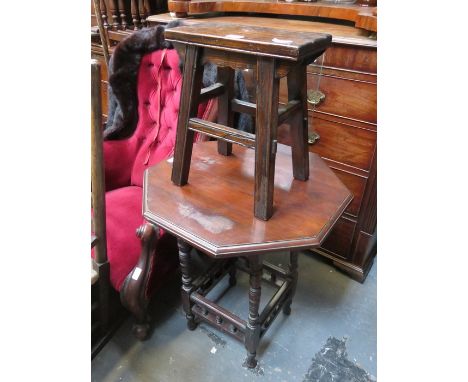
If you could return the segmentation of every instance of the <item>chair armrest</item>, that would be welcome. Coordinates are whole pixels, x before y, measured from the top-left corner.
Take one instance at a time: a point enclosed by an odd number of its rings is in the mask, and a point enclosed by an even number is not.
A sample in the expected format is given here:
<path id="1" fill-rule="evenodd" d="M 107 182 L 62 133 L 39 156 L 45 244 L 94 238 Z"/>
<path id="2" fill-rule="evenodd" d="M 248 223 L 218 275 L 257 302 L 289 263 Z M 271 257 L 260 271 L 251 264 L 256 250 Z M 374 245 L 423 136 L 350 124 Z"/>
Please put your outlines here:
<path id="1" fill-rule="evenodd" d="M 130 184 L 132 170 L 136 154 L 136 146 L 134 140 L 130 139 L 123 139 L 125 140 L 105 141 L 103 143 L 103 149 L 105 173 L 106 192 L 115 189 L 131 185 Z"/>

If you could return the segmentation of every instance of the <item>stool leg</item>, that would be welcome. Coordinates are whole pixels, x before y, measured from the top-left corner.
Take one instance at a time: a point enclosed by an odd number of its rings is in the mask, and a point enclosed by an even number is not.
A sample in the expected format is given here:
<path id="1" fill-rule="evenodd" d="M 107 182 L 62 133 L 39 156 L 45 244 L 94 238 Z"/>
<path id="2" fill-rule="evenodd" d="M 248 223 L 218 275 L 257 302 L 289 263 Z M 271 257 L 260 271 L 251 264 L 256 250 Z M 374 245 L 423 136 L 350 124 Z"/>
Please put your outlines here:
<path id="1" fill-rule="evenodd" d="M 257 57 L 257 78 L 256 93 L 257 97 L 256 118 L 255 164 L 255 182 L 254 205 L 254 216 L 263 220 L 267 220 L 273 215 L 273 201 L 276 147 L 278 116 L 279 84 L 279 79 L 275 77 L 275 59 L 267 57 Z"/>
<path id="2" fill-rule="evenodd" d="M 193 288 L 192 284 L 191 271 L 191 254 L 190 256 L 191 247 L 184 241 L 178 238 L 179 259 L 181 267 L 182 277 L 182 286 L 181 290 L 182 302 L 183 308 L 186 314 L 187 322 L 187 326 L 189 330 L 194 330 L 197 326 L 197 325 L 194 319 L 194 315 L 192 312 L 192 305 L 190 301 L 190 295 Z"/>
<path id="3" fill-rule="evenodd" d="M 196 116 L 198 108 L 200 91 L 201 90 L 203 71 L 203 66 L 200 61 L 201 57 L 201 48 L 190 45 L 186 45 L 186 49 L 183 80 L 181 92 L 181 96 L 177 130 L 172 175 L 172 182 L 179 186 L 187 184 L 190 167 L 193 143 L 194 132 L 188 129 L 189 119 Z"/>
<path id="4" fill-rule="evenodd" d="M 307 86 L 306 65 L 298 65 L 290 71 L 287 77 L 288 93 L 288 101 L 299 100 L 302 105 L 302 109 L 292 121 L 290 128 L 292 153 L 293 173 L 294 178 L 299 180 L 306 181 L 309 177 L 309 169 L 308 134 L 308 119 L 307 96 Z"/>
<path id="5" fill-rule="evenodd" d="M 246 327 L 245 340 L 245 346 L 247 350 L 247 357 L 244 364 L 249 368 L 253 368 L 257 365 L 256 352 L 260 338 L 259 306 L 260 305 L 261 289 L 262 262 L 260 256 L 253 256 L 249 258 L 250 287 L 249 292 L 249 315 Z"/>
<path id="6" fill-rule="evenodd" d="M 218 123 L 225 126 L 233 127 L 234 115 L 231 106 L 231 101 L 234 97 L 234 82 L 235 70 L 229 67 L 217 67 L 217 82 L 224 84 L 226 90 L 218 99 Z M 232 143 L 218 139 L 218 153 L 227 156 L 232 154 Z"/>
<path id="7" fill-rule="evenodd" d="M 298 270 L 297 272 L 298 264 L 298 251 L 291 251 L 290 254 L 289 275 L 292 279 L 291 291 L 290 292 L 289 297 L 285 304 L 283 308 L 283 313 L 288 316 L 291 312 L 291 305 L 295 294 L 298 278 Z"/>

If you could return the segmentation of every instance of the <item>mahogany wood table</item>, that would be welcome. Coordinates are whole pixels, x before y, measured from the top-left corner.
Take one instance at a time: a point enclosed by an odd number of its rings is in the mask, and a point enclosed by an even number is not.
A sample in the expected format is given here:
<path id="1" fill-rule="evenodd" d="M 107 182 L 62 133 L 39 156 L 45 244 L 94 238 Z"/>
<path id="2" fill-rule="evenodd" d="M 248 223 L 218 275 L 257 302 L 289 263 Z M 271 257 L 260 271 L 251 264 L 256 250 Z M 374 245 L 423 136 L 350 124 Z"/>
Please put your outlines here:
<path id="1" fill-rule="evenodd" d="M 191 180 L 185 187 L 178 187 L 171 182 L 172 162 L 164 161 L 145 171 L 144 180 L 143 215 L 147 222 L 167 230 L 178 238 L 179 256 L 182 272 L 182 301 L 189 329 L 193 330 L 200 321 L 206 322 L 244 343 L 247 350 L 246 367 L 256 367 L 256 352 L 259 341 L 281 309 L 288 315 L 297 283 L 297 250 L 319 246 L 352 199 L 351 193 L 318 155 L 309 153 L 310 177 L 308 182 L 297 181 L 290 171 L 292 163 L 291 149 L 283 145 L 278 146 L 277 163 L 275 171 L 275 204 L 276 212 L 269 221 L 258 220 L 251 213 L 254 201 L 253 186 L 254 182 L 255 152 L 240 146 L 235 146 L 231 156 L 220 156 L 217 151 L 217 142 L 194 144 Z M 245 260 L 244 270 L 250 274 L 249 305 L 249 317 L 244 320 L 211 301 L 205 296 L 225 275 L 230 274 L 230 284 L 235 284 L 235 260 L 240 257 Z M 195 280 L 192 270 L 191 255 L 192 246 L 215 260 L 209 270 Z M 290 263 L 287 270 L 262 261 L 262 254 L 290 250 Z M 279 288 L 260 314 L 259 312 L 262 275 Z"/>
<path id="2" fill-rule="evenodd" d="M 293 156 L 292 169 L 295 179 L 306 181 L 309 175 L 308 158 L 308 123 L 306 66 L 312 62 L 325 51 L 332 41 L 331 35 L 311 32 L 300 32 L 292 34 L 287 30 L 253 26 L 241 26 L 236 24 L 215 22 L 201 25 L 186 25 L 165 30 L 166 40 L 184 45 L 185 51 L 184 73 L 179 114 L 172 180 L 176 185 L 182 186 L 187 183 L 189 174 L 194 131 L 201 132 L 219 139 L 218 152 L 224 155 L 230 155 L 233 143 L 255 149 L 254 216 L 265 221 L 270 219 L 273 213 L 274 180 L 278 125 L 286 122 L 290 124 L 290 130 Z M 234 69 L 252 69 L 256 75 L 256 104 L 239 100 L 234 98 Z M 200 99 L 204 100 L 220 96 L 218 123 L 203 121 L 195 117 Z M 255 118 L 256 131 L 254 135 L 234 129 L 232 125 L 234 111 L 252 114 Z M 209 88 L 202 89 L 203 66 L 207 61 L 218 65 L 218 82 Z M 287 77 L 288 89 L 288 103 L 279 108 L 279 82 L 282 77 Z"/>

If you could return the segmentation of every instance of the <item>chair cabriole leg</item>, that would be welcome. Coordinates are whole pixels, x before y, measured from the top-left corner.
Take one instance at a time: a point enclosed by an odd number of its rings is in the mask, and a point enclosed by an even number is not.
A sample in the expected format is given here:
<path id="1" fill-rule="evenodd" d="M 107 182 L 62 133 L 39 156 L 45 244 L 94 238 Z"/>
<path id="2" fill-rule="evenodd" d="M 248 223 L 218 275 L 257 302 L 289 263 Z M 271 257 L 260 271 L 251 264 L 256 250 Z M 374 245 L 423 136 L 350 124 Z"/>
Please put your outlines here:
<path id="1" fill-rule="evenodd" d="M 140 340 L 144 340 L 148 338 L 150 330 L 150 319 L 148 313 L 148 308 L 150 297 L 148 292 L 149 288 L 150 273 L 156 258 L 156 244 L 159 236 L 157 227 L 150 224 L 145 224 L 137 229 L 137 235 L 141 241 L 142 250 L 138 261 L 135 267 L 125 280 L 120 291 L 121 304 L 135 316 L 135 323 L 132 329 L 133 334 Z"/>

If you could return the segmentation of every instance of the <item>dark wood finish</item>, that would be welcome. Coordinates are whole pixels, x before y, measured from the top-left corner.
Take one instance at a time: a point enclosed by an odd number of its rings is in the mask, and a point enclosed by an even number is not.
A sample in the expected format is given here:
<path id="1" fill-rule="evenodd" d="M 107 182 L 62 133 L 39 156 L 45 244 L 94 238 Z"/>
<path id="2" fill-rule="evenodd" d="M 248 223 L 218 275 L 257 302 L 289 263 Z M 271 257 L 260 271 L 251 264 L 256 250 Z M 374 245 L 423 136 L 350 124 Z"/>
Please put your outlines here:
<path id="1" fill-rule="evenodd" d="M 289 271 L 289 275 L 292 277 L 292 281 L 291 290 L 286 303 L 283 308 L 283 313 L 287 315 L 291 314 L 291 308 L 292 300 L 293 300 L 297 285 L 298 275 L 298 252 L 296 251 L 291 251 L 290 256 Z"/>
<path id="2" fill-rule="evenodd" d="M 103 14 L 101 8 L 101 3 L 104 3 L 104 10 L 105 8 L 105 2 L 98 0 L 93 0 L 95 20 L 98 26 L 99 38 L 102 43 L 102 50 L 104 57 L 106 66 L 107 68 L 110 59 L 107 34 L 107 25 L 104 24 L 105 19 L 103 18 Z"/>
<path id="3" fill-rule="evenodd" d="M 254 368 L 257 364 L 256 355 L 256 351 L 260 338 L 260 330 L 261 328 L 259 318 L 259 310 L 261 294 L 262 261 L 260 256 L 253 256 L 248 258 L 249 264 L 249 311 L 245 337 L 245 346 L 247 350 L 247 357 L 245 361 L 245 365 L 250 368 Z"/>
<path id="4" fill-rule="evenodd" d="M 118 3 L 120 15 L 120 26 L 122 30 L 126 30 L 127 28 L 127 16 L 125 6 L 125 0 L 118 0 Z"/>
<path id="5" fill-rule="evenodd" d="M 352 196 L 339 179 L 317 154 L 309 154 L 310 178 L 307 182 L 295 180 L 291 172 L 292 161 L 289 147 L 282 145 L 278 145 L 275 174 L 275 202 L 277 211 L 270 221 L 261 221 L 252 217 L 255 152 L 235 145 L 231 156 L 222 156 L 217 153 L 216 142 L 205 142 L 194 145 L 191 175 L 192 180 L 186 187 L 178 187 L 170 182 L 171 164 L 164 161 L 146 171 L 144 179 L 144 201 L 143 212 L 145 219 L 165 229 L 209 255 L 216 258 L 236 257 L 241 253 L 259 253 L 287 249 L 300 249 L 318 247 L 324 240 L 334 224 L 351 201 Z"/>
<path id="6" fill-rule="evenodd" d="M 341 258 L 340 254 L 346 254 L 350 252 L 351 247 L 354 233 L 356 229 L 356 224 L 355 220 L 350 218 L 346 216 L 342 216 L 338 221 L 335 226 L 333 230 L 329 235 L 325 241 L 322 246 L 333 253 L 338 254 Z M 344 261 L 348 258 L 343 257 Z"/>
<path id="7" fill-rule="evenodd" d="M 109 26 L 107 19 L 108 19 L 107 12 L 106 0 L 100 0 L 101 17 L 103 22 L 104 27 L 107 29 Z"/>
<path id="8" fill-rule="evenodd" d="M 236 284 L 232 282 L 232 275 L 236 270 L 236 263 L 229 260 L 218 260 L 191 283 L 189 295 L 191 311 L 194 317 L 190 317 L 188 322 L 196 321 L 189 326 L 191 327 L 201 321 L 213 326 L 243 343 L 247 351 L 247 357 L 244 365 L 251 368 L 256 366 L 256 351 L 260 340 L 281 310 L 287 314 L 291 313 L 289 306 L 294 294 L 293 289 L 297 282 L 297 258 L 292 255 L 289 270 L 285 270 L 277 266 L 261 261 L 261 256 L 252 255 L 245 261 L 251 265 L 246 267 L 239 264 L 237 268 L 248 273 L 250 278 L 249 299 L 249 313 L 247 321 L 244 320 L 206 297 L 210 290 L 216 286 L 223 277 L 229 273 L 230 282 L 227 288 L 231 288 Z M 262 280 L 271 283 L 276 287 L 277 291 L 259 314 Z M 185 271 L 189 271 L 188 276 L 192 280 L 189 258 L 183 257 Z M 276 280 L 272 283 L 273 275 Z M 186 295 L 185 290 L 181 294 Z M 266 273 L 267 278 L 263 277 Z"/>
<path id="9" fill-rule="evenodd" d="M 194 305 L 193 310 L 199 320 L 214 326 L 220 330 L 240 341 L 245 342 L 246 322 L 231 312 L 212 302 L 199 293 L 195 292 L 191 294 L 191 299 L 195 305 Z"/>
<path id="10" fill-rule="evenodd" d="M 206 23 L 216 23 L 214 22 L 230 23 L 241 26 L 253 26 L 288 30 L 294 33 L 301 32 L 307 32 L 324 33 L 332 35 L 332 42 L 347 47 L 352 47 L 350 53 L 358 47 L 364 47 L 377 48 L 377 39 L 369 37 L 369 32 L 350 26 L 327 22 L 320 22 L 316 20 L 300 20 L 292 18 L 288 19 L 285 15 L 277 17 L 267 17 L 220 15 L 214 15 L 210 17 L 192 17 L 183 19 L 184 25 L 198 25 Z M 150 25 L 161 24 L 166 24 L 175 19 L 169 13 L 149 16 L 148 21 Z M 356 61 L 354 64 L 358 64 L 355 58 L 351 57 L 350 59 L 344 57 L 344 61 Z M 377 60 L 370 60 L 368 64 L 373 65 Z M 360 63 L 366 65 L 366 61 Z M 324 64 L 328 64 L 325 60 Z"/>
<path id="11" fill-rule="evenodd" d="M 141 254 L 136 265 L 126 278 L 121 288 L 120 294 L 122 305 L 133 314 L 135 318 L 135 322 L 132 329 L 133 334 L 140 340 L 148 339 L 150 327 L 150 318 L 148 314 L 148 306 L 150 297 L 147 293 L 147 287 L 155 259 L 155 246 L 158 239 L 158 231 L 152 224 L 145 224 L 138 229 L 136 234 L 140 238 L 142 247 Z"/>
<path id="12" fill-rule="evenodd" d="M 106 231 L 105 183 L 104 175 L 103 146 L 102 120 L 101 101 L 101 71 L 99 62 L 92 59 L 91 70 L 91 78 L 93 86 L 91 88 L 91 161 L 92 165 L 91 172 L 92 201 L 93 211 L 93 225 L 94 232 L 97 238 L 97 242 L 94 248 L 95 260 L 97 264 L 102 264 L 107 262 Z"/>
<path id="13" fill-rule="evenodd" d="M 140 23 L 142 27 L 144 27 L 146 26 L 146 22 L 147 14 L 145 8 L 145 1 L 143 0 L 139 0 L 138 8 L 139 10 Z"/>
<path id="14" fill-rule="evenodd" d="M 375 126 L 368 126 L 346 121 L 342 118 L 339 122 L 322 114 L 314 113 L 313 118 L 309 126 L 309 131 L 317 131 L 320 135 L 320 139 L 312 146 L 310 146 L 311 150 L 319 154 L 323 157 L 343 164 L 350 167 L 363 170 L 367 172 L 370 170 L 377 138 Z M 353 171 L 358 174 L 358 170 Z"/>
<path id="15" fill-rule="evenodd" d="M 176 185 L 181 186 L 187 184 L 190 167 L 194 133 L 188 127 L 189 119 L 196 116 L 198 108 L 200 91 L 202 83 L 203 67 L 200 62 L 201 58 L 201 48 L 193 45 L 186 45 L 184 72 L 178 121 L 174 159 L 174 164 L 171 179 Z"/>
<path id="16" fill-rule="evenodd" d="M 110 267 L 107 255 L 106 222 L 105 187 L 105 178 L 103 154 L 103 145 L 101 99 L 101 65 L 96 60 L 92 60 L 91 65 L 91 80 L 92 82 L 91 91 L 91 178 L 93 217 L 92 222 L 94 232 L 97 241 L 94 247 L 94 266 L 98 275 L 97 289 L 98 299 L 97 297 L 99 316 L 99 329 L 101 333 L 105 333 L 108 329 L 110 319 L 109 314 L 109 295 L 110 289 L 109 285 Z"/>
<path id="17" fill-rule="evenodd" d="M 295 180 L 290 170 L 292 159 L 286 146 L 280 145 L 278 149 L 276 172 L 276 185 L 282 211 L 266 222 L 257 220 L 249 214 L 253 201 L 251 187 L 254 182 L 254 152 L 235 145 L 231 156 L 218 155 L 216 142 L 204 142 L 194 145 L 193 156 L 192 183 L 183 188 L 175 186 L 169 179 L 171 168 L 167 160 L 145 170 L 144 187 L 144 216 L 146 220 L 163 228 L 178 238 L 179 254 L 182 272 L 182 303 L 186 315 L 188 328 L 192 331 L 201 320 L 244 343 L 247 353 L 244 365 L 253 369 L 257 363 L 256 355 L 259 342 L 281 310 L 288 316 L 291 312 L 291 306 L 297 283 L 298 252 L 294 249 L 317 247 L 325 238 L 351 200 L 351 195 L 335 175 L 316 154 L 309 154 L 311 179 L 307 182 Z M 248 265 L 237 264 L 239 269 L 249 273 L 249 313 L 246 322 L 206 297 L 222 278 L 229 274 L 230 282 L 228 288 L 235 284 L 235 263 L 231 258 L 241 257 Z M 212 257 L 217 261 L 195 279 L 190 259 L 192 247 L 199 249 L 201 253 Z M 290 262 L 287 270 L 261 260 L 264 252 L 272 252 L 291 249 Z M 263 273 L 269 274 L 268 281 L 278 289 L 260 313 L 259 311 Z M 270 67 L 270 75 L 275 71 Z M 165 199 L 165 203 L 155 202 Z"/>
<path id="18" fill-rule="evenodd" d="M 297 100 L 293 100 L 285 105 L 280 105 L 278 108 L 278 124 L 282 124 L 290 118 L 293 118 L 297 112 L 301 111 L 302 106 L 301 102 Z M 237 99 L 233 99 L 231 102 L 231 107 L 234 112 L 243 113 L 249 114 L 256 117 L 256 111 L 257 105 L 251 102 Z"/>
<path id="19" fill-rule="evenodd" d="M 369 7 L 361 7 L 360 5 L 332 4 L 321 2 L 286 2 L 274 0 L 192 0 L 181 1 L 168 0 L 169 11 L 177 13 L 177 17 L 185 17 L 189 15 L 205 14 L 212 12 L 230 12 L 253 13 L 318 17 L 343 20 L 354 22 L 357 27 L 364 28 L 373 32 L 377 32 L 376 14 L 376 8 L 373 7 L 372 0 L 368 1 Z"/>
<path id="20" fill-rule="evenodd" d="M 314 109 L 318 112 L 325 114 L 331 114 L 341 116 L 351 120 L 355 120 L 375 124 L 377 121 L 376 90 L 376 82 L 367 81 L 350 79 L 348 76 L 342 74 L 338 77 L 335 73 L 331 75 L 323 74 L 320 77 L 320 89 L 325 95 L 325 99 Z M 316 72 L 308 76 L 308 89 L 317 89 L 319 78 Z"/>
<path id="21" fill-rule="evenodd" d="M 189 121 L 189 128 L 190 130 L 199 132 L 215 138 L 220 138 L 224 141 L 218 141 L 218 149 L 221 142 L 229 143 L 235 143 L 250 148 L 255 148 L 255 135 L 232 128 L 220 124 L 199 119 L 200 118 L 191 118 Z M 232 145 L 228 152 L 223 150 L 222 155 L 229 155 L 232 151 Z"/>
<path id="22" fill-rule="evenodd" d="M 102 47 L 99 46 L 97 50 L 92 50 L 91 58 L 96 60 L 100 63 L 101 71 L 101 104 L 102 120 L 104 123 L 107 119 L 108 105 L 107 88 L 108 84 L 107 79 L 107 68 L 105 60 L 103 53 Z"/>
<path id="23" fill-rule="evenodd" d="M 226 91 L 225 86 L 221 83 L 218 82 L 214 84 L 205 88 L 201 89 L 199 100 L 200 104 L 201 103 L 205 102 L 212 98 L 214 98 L 220 96 Z"/>
<path id="24" fill-rule="evenodd" d="M 224 84 L 224 91 L 218 100 L 218 123 L 227 127 L 233 128 L 234 117 L 234 113 L 232 109 L 231 102 L 234 98 L 234 81 L 235 71 L 229 67 L 218 67 L 217 72 L 217 82 Z M 223 155 L 230 155 L 232 152 L 232 143 L 224 140 L 218 140 L 218 152 Z"/>
<path id="25" fill-rule="evenodd" d="M 290 101 L 281 111 L 281 120 L 291 119 L 292 123 L 293 149 L 293 174 L 297 179 L 307 180 L 309 175 L 307 137 L 306 71 L 305 64 L 313 61 L 326 49 L 331 40 L 331 36 L 317 33 L 299 33 L 292 36 L 285 30 L 256 27 L 241 27 L 233 24 L 216 23 L 208 25 L 188 25 L 166 30 L 166 40 L 186 45 L 186 50 L 193 52 L 203 49 L 201 62 L 208 62 L 226 51 L 231 55 L 227 63 L 225 57 L 222 62 L 215 61 L 220 65 L 218 82 L 224 85 L 224 93 L 220 100 L 219 119 L 223 124 L 207 123 L 190 118 L 186 110 L 196 106 L 198 100 L 183 92 L 181 100 L 182 105 L 179 115 L 179 127 L 176 144 L 172 179 L 177 186 L 187 184 L 192 144 L 183 139 L 188 129 L 207 133 L 211 136 L 219 138 L 218 151 L 224 155 L 229 155 L 233 149 L 231 143 L 240 143 L 251 148 L 250 136 L 229 127 L 232 123 L 232 106 L 255 110 L 256 124 L 255 146 L 256 158 L 255 165 L 254 216 L 263 220 L 269 220 L 273 214 L 273 191 L 276 148 L 277 143 L 276 136 L 278 123 L 279 77 L 288 74 Z M 246 103 L 231 103 L 234 93 L 233 89 L 234 69 L 238 67 L 253 67 L 256 71 L 257 105 L 255 109 Z M 199 63 L 194 61 L 191 57 L 186 57 L 184 81 L 193 85 L 194 75 L 200 75 Z M 284 69 L 278 72 L 278 66 Z M 256 62 L 251 59 L 256 56 Z"/>
<path id="26" fill-rule="evenodd" d="M 290 124 L 290 131 L 292 151 L 293 168 L 294 178 L 300 180 L 306 181 L 309 177 L 308 154 L 308 147 L 307 143 L 308 131 L 308 124 L 307 93 L 306 66 L 296 66 L 289 74 L 287 77 L 288 93 L 288 106 L 293 101 L 299 101 L 300 113 L 296 113 L 296 121 Z"/>
<path id="27" fill-rule="evenodd" d="M 181 293 L 182 299 L 182 304 L 186 315 L 188 330 L 194 330 L 197 326 L 194 319 L 195 318 L 192 312 L 192 304 L 190 300 L 190 295 L 192 291 L 193 287 L 192 285 L 190 257 L 191 246 L 183 240 L 179 239 L 178 238 L 179 258 L 181 267 L 182 279 Z"/>
<path id="28" fill-rule="evenodd" d="M 296 116 L 300 119 L 299 126 L 302 126 L 302 118 L 307 117 L 307 113 L 303 114 L 303 106 L 301 100 L 292 100 L 283 107 L 281 105 L 278 109 L 278 125 Z M 305 100 L 307 98 L 304 98 L 304 102 Z"/>
<path id="29" fill-rule="evenodd" d="M 200 24 L 194 26 L 190 25 L 169 29 L 165 33 L 166 40 L 201 46 L 215 48 L 225 51 L 241 52 L 251 54 L 258 56 L 268 56 L 286 60 L 297 61 L 301 61 L 312 56 L 318 57 L 329 45 L 332 37 L 322 33 L 305 32 L 292 35 L 288 30 L 279 29 L 271 30 L 271 28 L 256 26 L 252 26 L 246 27 L 242 25 L 220 22 L 212 22 L 214 23 Z"/>
<path id="30" fill-rule="evenodd" d="M 255 171 L 254 215 L 263 220 L 269 220 L 273 214 L 273 199 L 275 168 L 277 137 L 276 138 L 278 119 L 279 79 L 275 77 L 275 60 L 271 58 L 258 57 L 257 62 L 257 104 L 260 105 L 256 109 Z"/>
<path id="31" fill-rule="evenodd" d="M 205 47 L 204 50 L 203 64 L 210 62 L 220 67 L 229 67 L 242 70 L 249 69 L 255 72 L 257 63 L 256 54 L 251 52 L 247 54 L 241 52 L 231 51 L 224 51 L 218 48 Z M 280 60 L 276 62 L 275 77 L 281 78 L 287 75 L 294 64 L 295 66 L 295 61 Z"/>
<path id="32" fill-rule="evenodd" d="M 118 296 L 110 286 L 110 265 L 107 257 L 105 209 L 105 188 L 102 143 L 101 94 L 100 90 L 101 80 L 101 70 L 104 65 L 100 65 L 96 60 L 92 60 L 91 69 L 91 77 L 92 83 L 91 92 L 91 179 L 93 212 L 92 225 L 95 234 L 92 238 L 92 247 L 94 251 L 93 267 L 98 276 L 97 280 L 91 287 L 91 322 L 92 326 L 91 339 L 91 358 L 95 357 L 119 326 L 126 315 L 118 302 Z"/>
<path id="33" fill-rule="evenodd" d="M 287 29 L 293 34 L 297 32 L 308 31 L 333 34 L 332 43 L 323 58 L 323 69 L 316 63 L 308 66 L 308 90 L 314 90 L 320 76 L 320 89 L 326 96 L 325 100 L 315 108 L 309 103 L 309 132 L 318 132 L 321 138 L 309 146 L 309 150 L 322 156 L 353 194 L 354 198 L 345 213 L 346 219 L 354 228 L 343 229 L 339 227 L 341 219 L 321 248 L 314 251 L 332 260 L 337 267 L 341 268 L 357 280 L 363 281 L 372 264 L 376 249 L 376 157 L 376 147 L 377 125 L 376 121 L 377 41 L 364 30 L 344 25 L 306 20 L 289 19 L 284 15 L 280 18 L 241 16 L 222 16 L 184 19 L 184 23 L 195 25 L 202 23 L 221 22 L 229 22 L 238 25 Z M 252 102 L 255 102 L 255 82 L 251 71 L 244 72 Z M 284 125 L 279 128 L 277 141 L 291 145 L 288 127 Z M 150 23 L 166 23 L 173 20 L 167 13 L 149 17 Z M 280 85 L 280 100 L 287 102 L 287 82 L 285 78 Z M 366 97 L 362 97 L 354 90 L 366 92 Z M 336 101 L 341 104 L 340 108 L 334 107 Z M 347 97 L 346 101 L 339 97 Z"/>
<path id="34" fill-rule="evenodd" d="M 139 11 L 138 4 L 138 0 L 131 0 L 131 13 L 133 25 L 133 29 L 136 30 L 138 30 L 140 22 L 139 17 Z"/>
<path id="35" fill-rule="evenodd" d="M 111 13 L 112 17 L 112 22 L 111 26 L 113 30 L 118 30 L 119 28 L 119 24 L 118 7 L 117 0 L 109 0 L 109 9 Z"/>
<path id="36" fill-rule="evenodd" d="M 113 43 L 120 40 L 134 31 L 142 28 L 148 25 L 146 19 L 151 14 L 163 13 L 167 11 L 167 3 L 162 0 L 98 0 L 100 3 L 102 21 L 106 29 L 109 29 L 109 36 Z M 96 25 L 96 19 L 93 14 L 92 19 L 92 25 Z"/>

